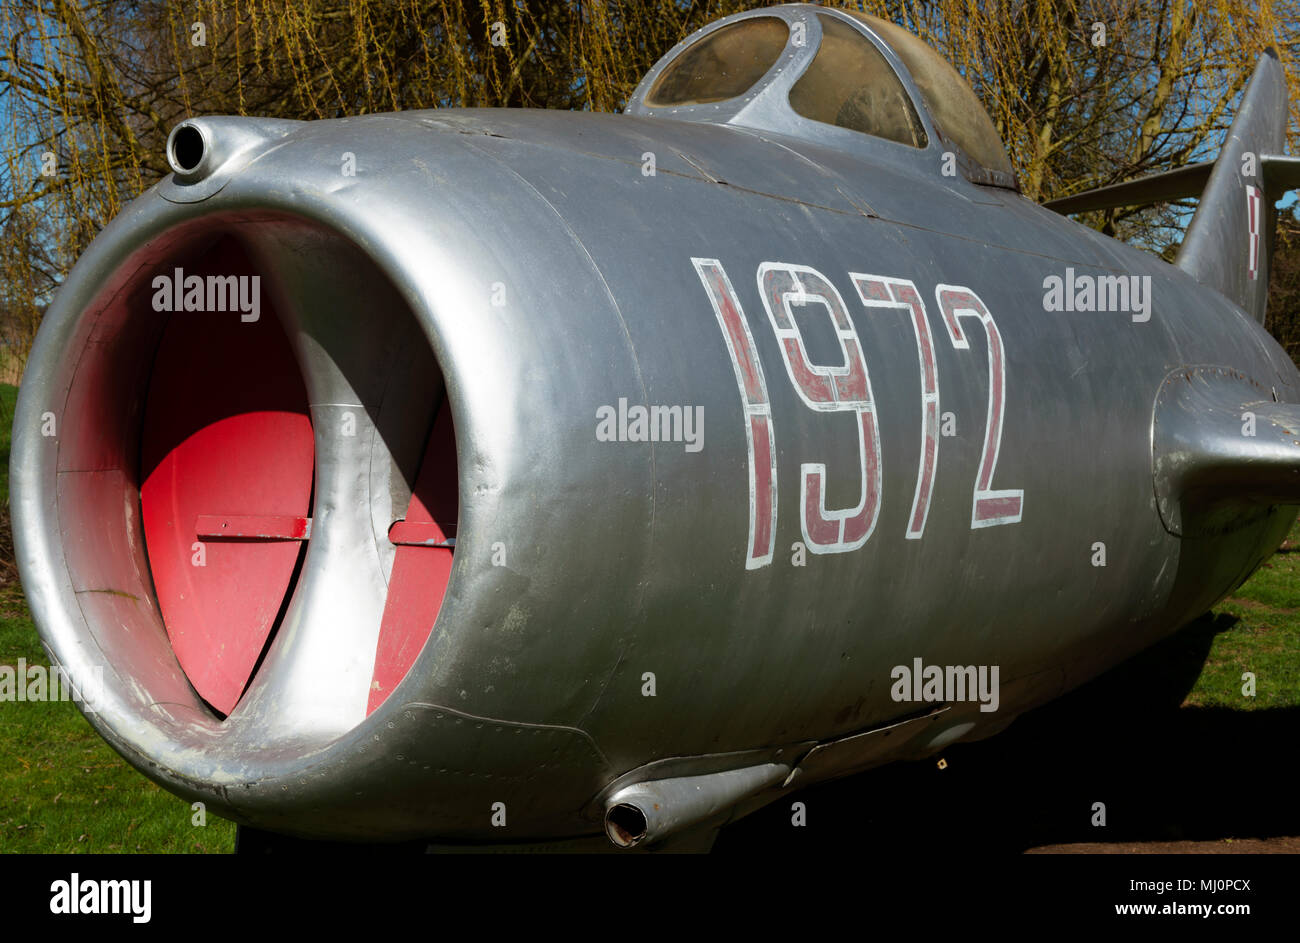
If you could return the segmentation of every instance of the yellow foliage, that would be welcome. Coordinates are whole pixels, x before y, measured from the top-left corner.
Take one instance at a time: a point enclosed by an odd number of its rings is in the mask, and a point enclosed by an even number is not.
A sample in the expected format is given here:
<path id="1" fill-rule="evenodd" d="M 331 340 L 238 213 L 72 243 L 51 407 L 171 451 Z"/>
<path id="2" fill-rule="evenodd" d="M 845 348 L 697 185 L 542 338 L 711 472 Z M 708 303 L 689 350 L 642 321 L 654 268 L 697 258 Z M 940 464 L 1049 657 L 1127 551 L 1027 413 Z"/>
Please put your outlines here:
<path id="1" fill-rule="evenodd" d="M 325 118 L 413 108 L 506 106 L 616 110 L 646 71 L 671 46 L 710 21 L 753 5 L 732 0 L 265 0 L 0 0 L 0 304 L 10 359 L 22 360 L 53 288 L 94 235 L 132 198 L 167 172 L 162 146 L 171 127 L 188 115 L 204 113 Z M 1265 46 L 1276 46 L 1289 75 L 1293 117 L 1300 101 L 1292 59 L 1297 0 L 867 0 L 838 4 L 885 17 L 915 32 L 953 62 L 981 95 L 1005 140 L 1026 196 L 1042 199 L 1213 156 L 1249 70 Z M 1128 211 L 1093 221 L 1110 232 L 1153 216 Z"/>

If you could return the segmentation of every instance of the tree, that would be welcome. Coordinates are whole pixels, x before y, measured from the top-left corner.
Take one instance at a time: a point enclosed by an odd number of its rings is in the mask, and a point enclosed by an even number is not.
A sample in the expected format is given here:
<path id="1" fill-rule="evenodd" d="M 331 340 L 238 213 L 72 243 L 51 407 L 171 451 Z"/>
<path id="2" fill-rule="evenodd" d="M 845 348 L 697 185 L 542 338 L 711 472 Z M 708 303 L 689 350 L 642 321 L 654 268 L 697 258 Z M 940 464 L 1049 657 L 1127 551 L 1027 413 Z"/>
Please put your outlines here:
<path id="1" fill-rule="evenodd" d="M 131 199 L 168 172 L 163 155 L 168 130 L 187 116 L 206 113 L 318 119 L 413 108 L 516 106 L 611 111 L 622 106 L 641 77 L 671 46 L 708 22 L 755 4 L 741 0 L 252 0 L 0 0 L 0 139 L 0 306 L 9 345 L 23 357 L 51 293 L 94 235 Z M 1211 157 L 1220 144 L 1245 80 L 1263 47 L 1276 46 L 1291 83 L 1292 135 L 1299 112 L 1297 0 L 866 0 L 840 4 L 889 19 L 915 32 L 953 62 L 982 97 L 1002 134 L 1026 196 L 1043 200 Z M 1090 225 L 1170 256 L 1190 215 L 1186 206 L 1123 209 L 1090 216 Z"/>

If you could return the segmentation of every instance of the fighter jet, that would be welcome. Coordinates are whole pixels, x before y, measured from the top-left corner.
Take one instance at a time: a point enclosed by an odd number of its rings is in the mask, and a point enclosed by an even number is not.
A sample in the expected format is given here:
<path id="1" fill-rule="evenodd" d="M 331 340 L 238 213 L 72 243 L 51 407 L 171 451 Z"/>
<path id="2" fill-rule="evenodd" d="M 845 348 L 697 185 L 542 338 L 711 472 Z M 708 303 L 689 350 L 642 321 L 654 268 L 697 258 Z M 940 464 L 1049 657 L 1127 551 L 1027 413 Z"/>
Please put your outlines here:
<path id="1" fill-rule="evenodd" d="M 1216 161 L 1046 206 L 1026 200 L 988 114 L 956 70 L 910 33 L 871 16 L 795 3 L 722 18 L 673 48 L 643 79 L 623 114 L 441 109 L 311 122 L 204 116 L 180 122 L 166 144 L 173 173 L 123 210 L 81 257 L 44 318 L 18 397 L 11 467 L 15 539 L 24 587 L 45 646 L 79 691 L 88 721 L 131 764 L 166 789 L 250 828 L 306 839 L 577 849 L 706 850 L 724 826 L 807 785 L 982 737 L 1176 631 L 1240 585 L 1278 546 L 1300 506 L 1300 373 L 1263 327 L 1276 198 L 1300 178 L 1283 149 L 1286 86 L 1275 55 L 1261 57 Z M 1059 213 L 1200 194 L 1174 265 L 1077 224 Z"/>

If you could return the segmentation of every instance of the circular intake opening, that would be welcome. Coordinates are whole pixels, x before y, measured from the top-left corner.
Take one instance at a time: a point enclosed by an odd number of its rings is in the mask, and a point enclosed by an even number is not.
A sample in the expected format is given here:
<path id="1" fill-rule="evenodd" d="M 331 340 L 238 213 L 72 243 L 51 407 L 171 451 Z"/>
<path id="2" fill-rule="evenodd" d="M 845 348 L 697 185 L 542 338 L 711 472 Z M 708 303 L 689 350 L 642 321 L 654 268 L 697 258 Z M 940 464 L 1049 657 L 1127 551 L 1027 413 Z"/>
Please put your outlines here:
<path id="1" fill-rule="evenodd" d="M 65 643 L 98 653 L 143 725 L 174 716 L 171 745 L 238 756 L 241 765 L 284 742 L 321 744 L 345 734 L 378 708 L 404 679 L 434 631 L 451 576 L 458 517 L 458 480 L 454 426 L 440 367 L 414 313 L 380 269 L 353 243 L 315 223 L 271 214 L 209 217 L 171 230 L 128 258 L 84 307 L 75 337 L 53 362 L 33 365 L 68 391 L 58 410 L 56 497 L 46 527 L 60 544 L 77 605 L 66 614 L 78 637 Z"/>
<path id="2" fill-rule="evenodd" d="M 615 805 L 607 811 L 605 821 L 607 835 L 613 843 L 621 847 L 631 847 L 643 840 L 647 834 L 648 822 L 642 810 L 628 802 Z"/>
<path id="3" fill-rule="evenodd" d="M 173 131 L 167 150 L 170 166 L 178 173 L 188 173 L 197 168 L 203 159 L 205 151 L 205 141 L 202 133 L 195 125 L 183 124 Z"/>

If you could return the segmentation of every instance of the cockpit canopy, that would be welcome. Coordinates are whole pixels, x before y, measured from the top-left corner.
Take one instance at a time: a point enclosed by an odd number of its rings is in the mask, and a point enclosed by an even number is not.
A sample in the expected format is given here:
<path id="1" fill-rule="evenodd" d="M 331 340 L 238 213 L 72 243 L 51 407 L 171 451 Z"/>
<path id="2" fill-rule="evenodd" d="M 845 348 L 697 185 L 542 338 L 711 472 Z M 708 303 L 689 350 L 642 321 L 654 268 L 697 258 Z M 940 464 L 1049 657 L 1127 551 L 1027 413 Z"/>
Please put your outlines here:
<path id="1" fill-rule="evenodd" d="M 705 28 L 673 49 L 647 74 L 632 97 L 627 113 L 748 126 L 807 138 L 857 151 L 872 147 L 862 136 L 915 150 L 952 151 L 964 176 L 975 183 L 1017 189 L 1014 171 L 991 119 L 972 89 L 947 61 L 906 30 L 868 14 L 795 4 L 739 14 Z"/>

